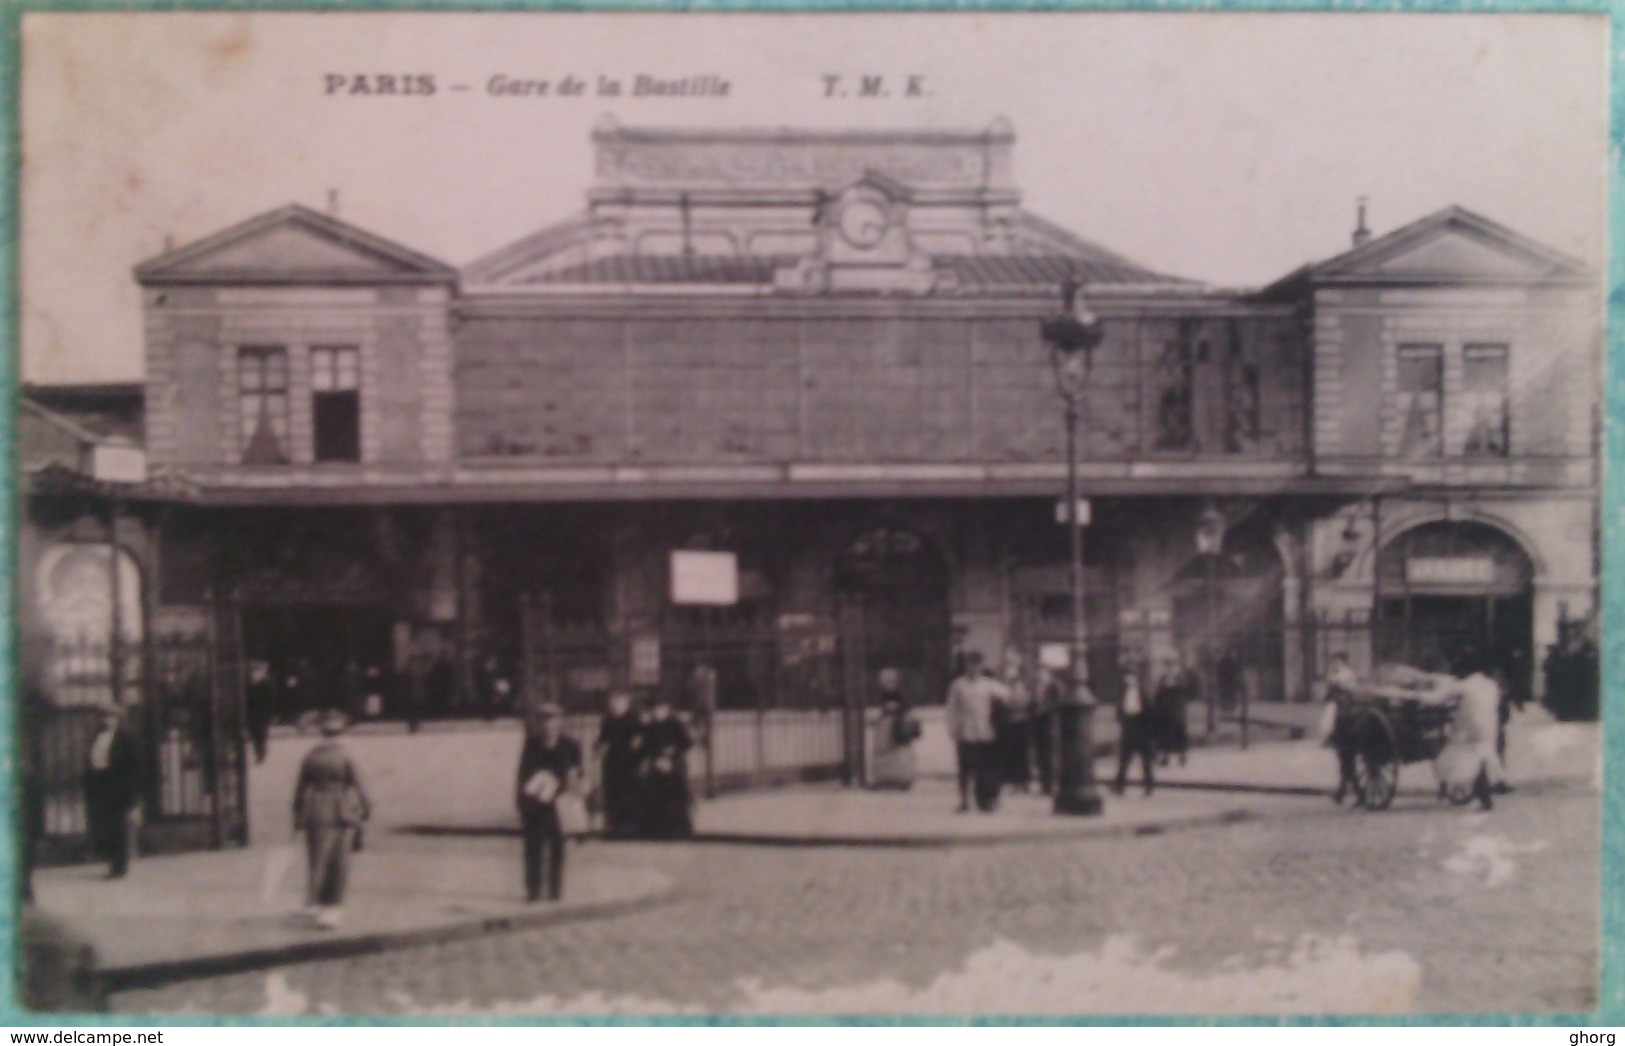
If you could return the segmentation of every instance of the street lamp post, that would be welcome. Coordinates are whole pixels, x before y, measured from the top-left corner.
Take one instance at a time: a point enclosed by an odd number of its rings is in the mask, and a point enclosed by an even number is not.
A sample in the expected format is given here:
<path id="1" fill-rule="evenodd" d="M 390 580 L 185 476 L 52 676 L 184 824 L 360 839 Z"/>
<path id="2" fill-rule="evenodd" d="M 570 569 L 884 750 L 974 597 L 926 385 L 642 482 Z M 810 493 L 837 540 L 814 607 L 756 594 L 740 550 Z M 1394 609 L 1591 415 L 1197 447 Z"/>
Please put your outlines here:
<path id="1" fill-rule="evenodd" d="M 1216 730 L 1216 712 L 1219 653 L 1218 649 L 1217 570 L 1225 539 L 1225 518 L 1213 505 L 1209 504 L 1202 512 L 1198 521 L 1196 537 L 1198 554 L 1206 561 L 1207 640 L 1205 644 L 1207 667 L 1206 734 L 1210 739 Z"/>
<path id="2" fill-rule="evenodd" d="M 1041 323 L 1041 335 L 1050 353 L 1057 387 L 1064 403 L 1067 438 L 1067 503 L 1065 516 L 1069 530 L 1070 558 L 1071 636 L 1070 648 L 1071 685 L 1057 709 L 1060 765 L 1053 812 L 1063 815 L 1099 815 L 1104 807 L 1094 775 L 1092 721 L 1096 703 L 1087 683 L 1083 553 L 1083 524 L 1078 470 L 1080 413 L 1089 377 L 1091 354 L 1103 337 L 1100 321 L 1078 300 L 1079 284 L 1070 278 L 1062 286 L 1063 310 Z"/>

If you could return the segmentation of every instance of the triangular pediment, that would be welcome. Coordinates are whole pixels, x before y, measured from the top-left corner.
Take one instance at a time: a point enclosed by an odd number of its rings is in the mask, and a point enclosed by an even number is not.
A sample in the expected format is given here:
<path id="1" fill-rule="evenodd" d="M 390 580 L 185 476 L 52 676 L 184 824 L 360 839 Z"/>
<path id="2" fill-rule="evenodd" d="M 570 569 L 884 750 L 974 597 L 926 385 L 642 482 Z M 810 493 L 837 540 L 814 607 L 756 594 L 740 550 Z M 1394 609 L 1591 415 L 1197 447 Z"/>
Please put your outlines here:
<path id="1" fill-rule="evenodd" d="M 332 217 L 295 205 L 267 213 L 137 266 L 136 275 L 142 283 L 269 282 L 283 284 L 347 284 L 387 282 L 452 282 L 456 274 L 449 266 Z"/>
<path id="2" fill-rule="evenodd" d="M 1449 208 L 1410 224 L 1314 267 L 1311 274 L 1316 280 L 1397 282 L 1404 281 L 1451 282 L 1564 280 L 1585 277 L 1583 264 L 1462 208 Z"/>
<path id="3" fill-rule="evenodd" d="M 1392 257 L 1377 262 L 1370 270 L 1392 275 L 1443 275 L 1488 276 L 1537 275 L 1550 270 L 1548 266 L 1522 252 L 1509 251 L 1499 244 L 1482 242 L 1458 233 L 1447 233 L 1421 243 Z"/>

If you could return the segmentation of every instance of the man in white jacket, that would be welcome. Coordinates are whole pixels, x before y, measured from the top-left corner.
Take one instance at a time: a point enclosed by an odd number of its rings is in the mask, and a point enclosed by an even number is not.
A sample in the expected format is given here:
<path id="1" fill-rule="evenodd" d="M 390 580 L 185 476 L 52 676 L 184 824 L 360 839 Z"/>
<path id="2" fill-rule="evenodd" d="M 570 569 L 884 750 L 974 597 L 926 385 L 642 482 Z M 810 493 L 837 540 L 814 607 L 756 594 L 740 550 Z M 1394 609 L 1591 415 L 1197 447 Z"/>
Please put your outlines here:
<path id="1" fill-rule="evenodd" d="M 1487 810 L 1493 807 L 1492 792 L 1506 787 L 1504 769 L 1498 751 L 1502 699 L 1500 685 L 1475 662 L 1465 662 L 1456 668 L 1461 677 L 1442 677 L 1440 691 L 1460 698 L 1455 723 L 1462 741 L 1468 745 L 1478 766 L 1476 788 L 1481 807 Z"/>
<path id="2" fill-rule="evenodd" d="M 982 656 L 974 651 L 966 654 L 963 673 L 951 684 L 947 698 L 946 718 L 949 732 L 956 745 L 960 799 L 959 812 L 967 812 L 974 792 L 978 809 L 989 813 L 996 805 L 998 787 L 992 758 L 995 736 L 995 706 L 1008 696 L 1003 684 L 984 673 Z"/>

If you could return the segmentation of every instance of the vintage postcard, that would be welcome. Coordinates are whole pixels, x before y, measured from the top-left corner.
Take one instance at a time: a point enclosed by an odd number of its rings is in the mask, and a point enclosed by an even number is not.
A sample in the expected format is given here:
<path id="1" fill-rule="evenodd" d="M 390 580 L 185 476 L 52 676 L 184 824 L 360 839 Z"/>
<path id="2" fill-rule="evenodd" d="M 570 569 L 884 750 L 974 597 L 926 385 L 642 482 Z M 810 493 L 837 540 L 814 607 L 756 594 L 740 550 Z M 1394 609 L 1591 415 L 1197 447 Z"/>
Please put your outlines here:
<path id="1" fill-rule="evenodd" d="M 148 1015 L 1272 1015 L 1592 1012 L 1599 1004 L 1602 901 L 1599 636 L 1609 25 L 1604 15 L 979 13 L 859 14 L 30 12 L 20 20 L 15 760 L 24 1007 Z"/>

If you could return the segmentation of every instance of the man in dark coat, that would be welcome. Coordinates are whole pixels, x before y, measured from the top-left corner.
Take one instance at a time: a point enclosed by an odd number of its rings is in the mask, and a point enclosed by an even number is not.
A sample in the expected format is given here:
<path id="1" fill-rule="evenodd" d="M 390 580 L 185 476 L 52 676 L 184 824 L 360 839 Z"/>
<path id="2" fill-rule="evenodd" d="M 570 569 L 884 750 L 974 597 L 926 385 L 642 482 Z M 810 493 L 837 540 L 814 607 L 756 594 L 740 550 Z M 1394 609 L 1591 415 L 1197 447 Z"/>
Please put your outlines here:
<path id="1" fill-rule="evenodd" d="M 245 724 L 254 754 L 256 764 L 263 764 L 267 752 L 269 727 L 276 707 L 276 687 L 271 677 L 269 664 L 262 660 L 252 660 L 249 665 L 249 676 L 245 691 Z"/>
<path id="2" fill-rule="evenodd" d="M 1070 684 L 1069 676 L 1045 669 L 1038 691 L 1033 722 L 1033 736 L 1037 770 L 1042 793 L 1049 796 L 1053 793 L 1056 781 L 1056 766 L 1055 737 L 1058 709 Z"/>
<path id="3" fill-rule="evenodd" d="M 110 704 L 104 711 L 99 731 L 92 740 L 87 757 L 83 783 L 90 837 L 98 853 L 109 861 L 109 878 L 121 878 L 127 873 L 131 847 L 130 820 L 140 800 L 140 774 L 139 757 L 133 739 L 123 724 L 123 713 Z"/>
<path id="4" fill-rule="evenodd" d="M 606 835 L 617 836 L 636 834 L 639 817 L 639 751 L 642 727 L 640 716 L 633 707 L 630 694 L 618 690 L 610 695 L 608 711 L 602 719 L 595 747 L 599 759 L 601 797 Z"/>
<path id="5" fill-rule="evenodd" d="M 1156 718 L 1144 698 L 1138 676 L 1132 671 L 1125 676 L 1123 697 L 1118 709 L 1120 732 L 1117 773 L 1113 785 L 1114 792 L 1119 795 L 1123 794 L 1132 761 L 1138 756 L 1142 765 L 1144 793 L 1148 796 L 1154 792 L 1154 773 Z"/>
<path id="6" fill-rule="evenodd" d="M 547 900 L 558 901 L 562 895 L 566 843 L 556 805 L 559 797 L 576 789 L 582 770 L 582 752 L 576 741 L 562 734 L 562 710 L 555 704 L 536 705 L 527 719 L 527 735 L 521 755 L 516 782 L 516 801 L 523 829 L 524 883 L 528 902 L 540 901 L 545 877 Z"/>

